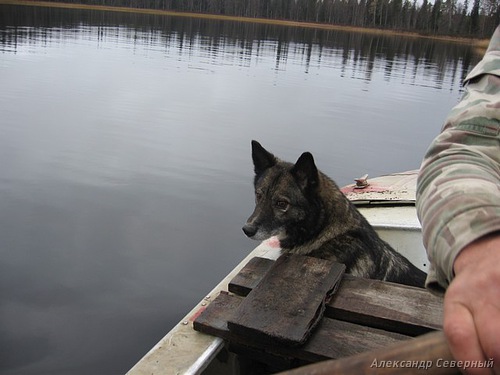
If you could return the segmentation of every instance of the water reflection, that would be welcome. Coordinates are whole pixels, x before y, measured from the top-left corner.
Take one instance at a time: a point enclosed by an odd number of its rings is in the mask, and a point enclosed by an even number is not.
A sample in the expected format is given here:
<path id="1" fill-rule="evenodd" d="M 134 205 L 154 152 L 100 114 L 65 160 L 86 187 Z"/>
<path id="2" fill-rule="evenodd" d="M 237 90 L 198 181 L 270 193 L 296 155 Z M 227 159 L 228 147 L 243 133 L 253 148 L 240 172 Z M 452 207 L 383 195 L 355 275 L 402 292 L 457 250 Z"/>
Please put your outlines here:
<path id="1" fill-rule="evenodd" d="M 406 38 L 374 34 L 352 33 L 244 23 L 135 14 L 107 13 L 94 11 L 36 8 L 29 7 L 21 12 L 16 7 L 4 6 L 0 51 L 5 52 L 29 52 L 30 44 L 62 43 L 67 39 L 96 38 L 96 43 L 108 43 L 125 38 L 135 41 L 131 47 L 151 50 L 160 49 L 167 55 L 173 48 L 179 57 L 188 56 L 195 50 L 199 50 L 206 61 L 215 65 L 233 65 L 246 67 L 263 57 L 274 56 L 276 70 L 284 69 L 291 55 L 305 72 L 335 63 L 345 76 L 371 81 L 374 71 L 382 71 L 387 82 L 392 78 L 403 79 L 410 85 L 431 85 L 439 89 L 443 87 L 443 82 L 451 83 L 452 87 L 462 81 L 477 58 L 470 47 L 459 44 L 438 42 L 428 39 Z M 399 65 L 395 74 L 393 66 L 396 60 Z"/>

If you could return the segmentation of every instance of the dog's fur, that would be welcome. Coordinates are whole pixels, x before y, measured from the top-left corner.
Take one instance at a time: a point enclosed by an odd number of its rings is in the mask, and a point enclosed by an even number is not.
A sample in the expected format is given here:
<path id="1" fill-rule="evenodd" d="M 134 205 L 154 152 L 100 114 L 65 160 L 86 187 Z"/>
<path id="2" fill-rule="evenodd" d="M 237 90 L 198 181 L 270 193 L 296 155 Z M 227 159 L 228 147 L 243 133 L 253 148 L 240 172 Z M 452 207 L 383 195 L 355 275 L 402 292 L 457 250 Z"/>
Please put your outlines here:
<path id="1" fill-rule="evenodd" d="M 400 283 L 423 288 L 426 275 L 379 237 L 373 228 L 331 179 L 317 169 L 312 155 L 308 152 L 303 153 L 295 164 L 282 161 L 266 150 L 257 141 L 252 141 L 252 155 L 255 173 L 254 185 L 255 189 L 256 206 L 254 211 L 243 228 L 244 233 L 252 239 L 264 240 L 276 235 L 279 240 L 282 251 L 337 261 L 346 265 L 346 272 L 356 276 Z"/>

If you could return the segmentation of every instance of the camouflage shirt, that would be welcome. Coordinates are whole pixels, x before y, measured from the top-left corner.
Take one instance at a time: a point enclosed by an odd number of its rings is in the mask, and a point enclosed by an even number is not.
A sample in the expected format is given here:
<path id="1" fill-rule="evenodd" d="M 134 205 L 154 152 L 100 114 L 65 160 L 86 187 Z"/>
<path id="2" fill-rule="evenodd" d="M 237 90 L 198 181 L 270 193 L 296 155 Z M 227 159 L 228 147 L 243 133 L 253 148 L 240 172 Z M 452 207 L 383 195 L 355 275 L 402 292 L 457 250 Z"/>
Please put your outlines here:
<path id="1" fill-rule="evenodd" d="M 425 286 L 437 290 L 442 290 L 448 286 L 454 275 L 453 270 L 454 259 L 465 246 L 485 235 L 500 230 L 500 27 L 498 25 L 483 60 L 467 75 L 465 93 L 459 104 L 452 109 L 447 118 L 441 133 L 431 144 L 423 160 L 417 184 L 417 210 L 422 226 L 424 244 L 430 261 L 430 270 Z"/>

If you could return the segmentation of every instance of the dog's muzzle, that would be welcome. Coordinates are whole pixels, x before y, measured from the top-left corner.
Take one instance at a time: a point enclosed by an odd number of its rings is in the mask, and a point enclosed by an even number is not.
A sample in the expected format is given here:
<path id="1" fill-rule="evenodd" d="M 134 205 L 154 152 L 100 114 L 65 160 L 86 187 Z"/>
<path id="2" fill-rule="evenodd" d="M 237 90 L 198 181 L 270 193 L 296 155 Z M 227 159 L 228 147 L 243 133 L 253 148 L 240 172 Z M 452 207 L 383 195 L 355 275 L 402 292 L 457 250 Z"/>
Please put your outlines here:
<path id="1" fill-rule="evenodd" d="M 252 238 L 257 233 L 258 229 L 256 226 L 249 224 L 245 224 L 242 228 L 243 231 L 247 237 Z"/>

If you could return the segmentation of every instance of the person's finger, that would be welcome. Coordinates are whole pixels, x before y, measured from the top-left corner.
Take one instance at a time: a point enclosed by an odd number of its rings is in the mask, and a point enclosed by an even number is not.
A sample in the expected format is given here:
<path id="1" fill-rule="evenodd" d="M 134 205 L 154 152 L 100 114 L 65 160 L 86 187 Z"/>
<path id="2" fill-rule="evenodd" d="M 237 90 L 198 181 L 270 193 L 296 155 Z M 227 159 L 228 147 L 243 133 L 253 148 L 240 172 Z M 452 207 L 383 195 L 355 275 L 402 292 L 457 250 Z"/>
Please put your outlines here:
<path id="1" fill-rule="evenodd" d="M 459 302 L 445 299 L 444 308 L 444 321 L 443 326 L 444 332 L 449 344 L 452 355 L 458 361 L 471 361 L 484 363 L 486 359 L 483 353 L 477 334 L 474 320 L 471 312 L 466 306 Z M 482 375 L 491 374 L 491 369 L 483 368 L 468 368 L 466 373 L 474 375 Z"/>
<path id="2" fill-rule="evenodd" d="M 484 304 L 484 306 L 479 306 L 475 314 L 475 326 L 479 338 L 479 342 L 488 365 L 493 364 L 494 373 L 500 374 L 500 337 L 497 332 L 500 332 L 500 306 L 496 306 L 496 304 L 500 304 L 496 301 L 500 300 L 500 296 L 496 296 L 497 300 L 493 302 Z"/>

